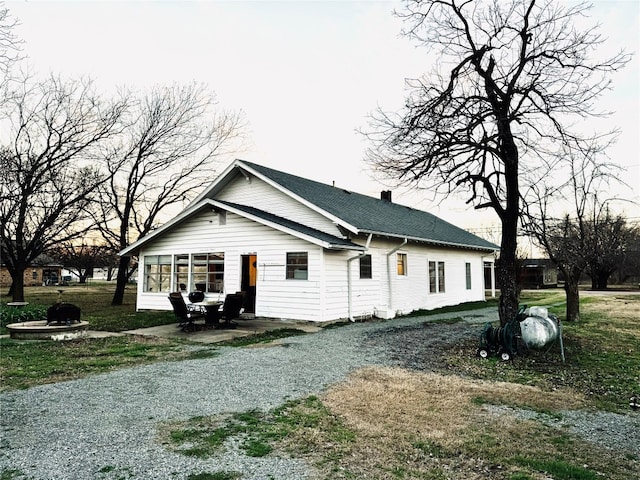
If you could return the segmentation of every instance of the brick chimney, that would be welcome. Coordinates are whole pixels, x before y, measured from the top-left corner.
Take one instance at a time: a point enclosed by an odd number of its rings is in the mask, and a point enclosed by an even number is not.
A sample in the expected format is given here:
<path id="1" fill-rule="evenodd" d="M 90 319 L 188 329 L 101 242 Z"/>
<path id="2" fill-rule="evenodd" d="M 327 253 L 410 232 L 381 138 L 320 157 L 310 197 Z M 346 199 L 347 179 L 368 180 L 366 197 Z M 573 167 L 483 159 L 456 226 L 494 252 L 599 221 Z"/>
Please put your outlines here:
<path id="1" fill-rule="evenodd" d="M 392 191 L 390 190 L 382 190 L 380 196 L 381 200 L 387 201 L 388 202 L 392 202 Z"/>

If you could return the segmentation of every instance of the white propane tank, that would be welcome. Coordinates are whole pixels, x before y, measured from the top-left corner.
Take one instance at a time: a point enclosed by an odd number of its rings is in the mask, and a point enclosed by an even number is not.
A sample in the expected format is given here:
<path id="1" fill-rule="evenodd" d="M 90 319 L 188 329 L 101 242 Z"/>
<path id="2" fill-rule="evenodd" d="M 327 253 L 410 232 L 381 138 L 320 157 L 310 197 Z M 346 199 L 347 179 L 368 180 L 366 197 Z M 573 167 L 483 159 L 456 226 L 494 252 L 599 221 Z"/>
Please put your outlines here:
<path id="1" fill-rule="evenodd" d="M 558 339 L 559 333 L 559 327 L 556 319 L 548 317 L 548 310 L 543 307 L 531 307 L 526 318 L 520 322 L 521 336 L 523 341 L 528 348 L 537 349 L 543 348 Z"/>

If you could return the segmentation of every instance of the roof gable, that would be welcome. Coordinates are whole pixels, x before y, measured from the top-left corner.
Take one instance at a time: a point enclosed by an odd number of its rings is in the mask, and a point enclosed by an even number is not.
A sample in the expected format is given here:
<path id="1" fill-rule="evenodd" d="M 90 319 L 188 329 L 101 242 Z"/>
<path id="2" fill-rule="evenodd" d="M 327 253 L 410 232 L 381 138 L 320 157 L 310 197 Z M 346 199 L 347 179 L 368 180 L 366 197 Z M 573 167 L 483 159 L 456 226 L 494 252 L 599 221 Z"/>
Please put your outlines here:
<path id="1" fill-rule="evenodd" d="M 181 224 L 200 212 L 207 209 L 221 209 L 244 217 L 261 224 L 284 232 L 328 249 L 352 250 L 362 251 L 363 247 L 352 242 L 348 239 L 338 237 L 256 208 L 224 201 L 205 199 L 195 205 L 191 206 L 180 214 L 148 235 L 140 239 L 121 251 L 119 255 L 130 255 L 136 253 L 145 244 L 155 238 L 160 236 Z"/>

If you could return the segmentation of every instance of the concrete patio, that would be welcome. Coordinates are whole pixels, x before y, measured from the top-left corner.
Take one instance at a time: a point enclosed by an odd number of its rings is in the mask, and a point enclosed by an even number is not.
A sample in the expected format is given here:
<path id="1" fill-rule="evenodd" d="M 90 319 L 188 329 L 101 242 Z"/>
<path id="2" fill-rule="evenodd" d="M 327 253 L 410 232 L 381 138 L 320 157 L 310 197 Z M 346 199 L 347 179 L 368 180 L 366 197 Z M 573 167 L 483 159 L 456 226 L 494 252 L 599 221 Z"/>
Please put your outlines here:
<path id="1" fill-rule="evenodd" d="M 234 338 L 253 335 L 286 328 L 302 330 L 308 333 L 312 333 L 322 330 L 320 326 L 307 322 L 299 322 L 260 318 L 241 318 L 234 321 L 237 325 L 235 329 L 222 329 L 204 328 L 202 323 L 197 323 L 199 330 L 191 332 L 182 331 L 176 323 L 115 333 L 111 332 L 88 331 L 86 336 L 94 338 L 121 335 L 135 335 L 152 336 L 168 338 L 179 338 L 202 343 L 216 343 L 230 340 Z"/>

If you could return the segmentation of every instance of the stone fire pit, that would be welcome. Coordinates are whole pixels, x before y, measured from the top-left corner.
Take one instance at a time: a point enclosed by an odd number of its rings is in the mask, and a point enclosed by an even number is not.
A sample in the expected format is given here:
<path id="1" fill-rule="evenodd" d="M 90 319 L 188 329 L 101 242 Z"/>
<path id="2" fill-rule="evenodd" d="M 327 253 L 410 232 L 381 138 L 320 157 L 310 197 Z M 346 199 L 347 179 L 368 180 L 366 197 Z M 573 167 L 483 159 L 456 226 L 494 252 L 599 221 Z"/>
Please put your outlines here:
<path id="1" fill-rule="evenodd" d="M 47 324 L 47 320 L 41 320 L 37 321 L 32 321 L 8 324 L 7 327 L 11 339 L 30 340 L 59 339 L 69 339 L 79 337 L 85 335 L 89 324 L 87 321 L 81 321 L 68 324 Z"/>

